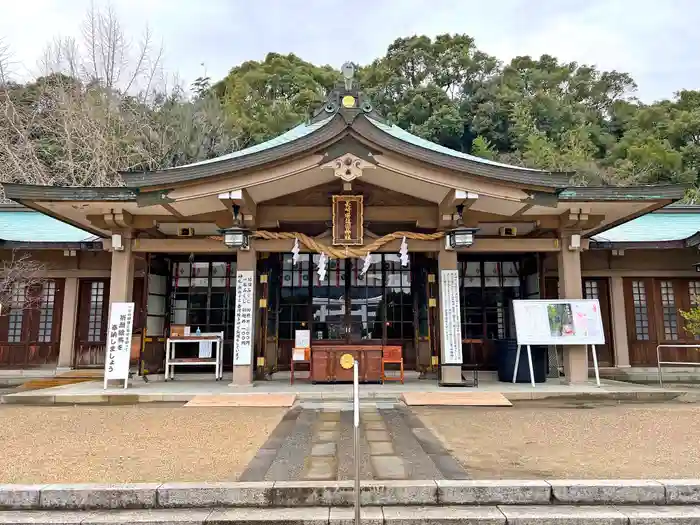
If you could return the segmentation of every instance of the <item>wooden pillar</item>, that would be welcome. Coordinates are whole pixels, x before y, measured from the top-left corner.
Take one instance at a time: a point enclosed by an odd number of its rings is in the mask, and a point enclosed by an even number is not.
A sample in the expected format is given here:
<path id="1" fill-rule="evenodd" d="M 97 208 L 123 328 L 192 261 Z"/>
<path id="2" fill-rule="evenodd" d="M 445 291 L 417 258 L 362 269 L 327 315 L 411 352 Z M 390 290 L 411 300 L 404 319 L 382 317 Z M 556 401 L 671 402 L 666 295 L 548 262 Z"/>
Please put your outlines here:
<path id="1" fill-rule="evenodd" d="M 134 272 L 134 258 L 132 250 L 133 240 L 130 233 L 122 233 L 122 241 L 123 251 L 112 250 L 112 255 L 110 281 L 110 304 L 121 302 L 128 302 L 132 301 Z"/>
<path id="2" fill-rule="evenodd" d="M 628 340 L 624 292 L 623 278 L 618 276 L 610 277 L 610 305 L 612 328 L 612 340 L 615 356 L 615 366 L 618 368 L 630 368 Z"/>
<path id="3" fill-rule="evenodd" d="M 442 274 L 443 270 L 458 270 L 458 261 L 457 252 L 452 250 L 446 250 L 443 246 L 438 255 L 438 282 L 441 282 L 443 276 Z M 441 367 L 440 374 L 440 382 L 447 384 L 457 384 L 463 382 L 461 374 L 461 367 Z M 440 363 L 445 363 L 447 355 L 446 335 L 444 331 L 445 325 L 443 318 L 445 314 L 443 310 L 442 299 L 437 303 L 440 304 L 439 320 L 440 326 Z M 442 289 L 439 286 L 440 293 Z"/>
<path id="4" fill-rule="evenodd" d="M 257 283 L 256 274 L 257 260 L 254 241 L 251 240 L 251 246 L 249 250 L 239 250 L 237 254 L 237 271 L 253 271 L 253 288 L 252 309 L 253 319 L 250 323 L 250 337 L 252 341 L 256 341 L 254 332 L 256 324 L 255 319 L 257 317 L 258 307 L 256 296 Z M 253 379 L 255 352 L 254 343 L 250 355 L 250 361 L 243 364 L 233 364 L 233 376 L 231 386 L 243 386 L 252 384 Z M 240 326 L 234 326 L 234 334 L 239 333 Z M 239 319 L 238 312 L 236 312 L 236 321 L 238 324 Z M 236 348 L 234 348 L 234 358 L 236 354 Z M 237 295 L 240 290 L 237 289 Z"/>
<path id="5" fill-rule="evenodd" d="M 74 277 L 66 277 L 64 285 L 64 292 L 62 308 L 61 327 L 61 335 L 59 345 L 59 352 L 57 368 L 62 369 L 68 369 L 72 367 L 73 359 L 73 353 L 75 342 L 78 318 L 79 286 L 78 278 Z"/>
<path id="6" fill-rule="evenodd" d="M 558 266 L 560 298 L 565 299 L 579 299 L 583 298 L 580 249 L 571 249 L 571 233 L 562 233 L 560 240 L 560 250 L 558 254 Z M 585 383 L 588 379 L 588 369 L 587 346 L 565 346 L 563 350 L 564 354 L 564 369 L 566 381 L 570 383 Z"/>

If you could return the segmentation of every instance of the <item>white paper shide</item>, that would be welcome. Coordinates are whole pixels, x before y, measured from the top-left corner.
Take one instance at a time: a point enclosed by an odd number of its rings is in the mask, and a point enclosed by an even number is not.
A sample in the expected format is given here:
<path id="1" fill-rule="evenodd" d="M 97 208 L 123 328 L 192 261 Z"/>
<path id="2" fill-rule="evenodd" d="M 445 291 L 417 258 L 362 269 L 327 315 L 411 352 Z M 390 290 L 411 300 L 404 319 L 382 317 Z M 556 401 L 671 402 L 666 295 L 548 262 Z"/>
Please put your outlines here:
<path id="1" fill-rule="evenodd" d="M 107 334 L 107 341 L 104 380 L 127 380 L 129 375 L 129 365 L 131 349 L 131 340 L 133 324 L 134 310 L 134 303 L 112 303 L 110 311 L 110 315 Z"/>
<path id="2" fill-rule="evenodd" d="M 235 321 L 234 346 L 234 354 L 233 365 L 250 365 L 252 361 L 253 335 L 254 319 L 254 308 L 253 304 L 254 296 L 254 271 L 250 270 L 238 270 L 236 277 L 236 298 Z"/>
<path id="3" fill-rule="evenodd" d="M 459 292 L 459 277 L 458 270 L 441 270 L 440 277 L 441 286 L 440 295 L 442 326 L 442 333 L 444 352 L 442 363 L 446 364 L 462 364 L 462 346 L 461 323 Z"/>

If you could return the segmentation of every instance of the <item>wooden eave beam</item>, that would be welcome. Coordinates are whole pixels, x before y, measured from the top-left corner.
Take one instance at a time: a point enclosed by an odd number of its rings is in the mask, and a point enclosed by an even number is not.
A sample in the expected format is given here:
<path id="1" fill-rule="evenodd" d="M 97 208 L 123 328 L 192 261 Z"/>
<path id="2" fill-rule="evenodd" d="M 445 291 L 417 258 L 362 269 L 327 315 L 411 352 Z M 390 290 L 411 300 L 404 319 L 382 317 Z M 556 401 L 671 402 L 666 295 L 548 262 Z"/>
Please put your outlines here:
<path id="1" fill-rule="evenodd" d="M 570 208 L 557 217 L 559 218 L 559 230 L 585 230 L 594 227 L 599 224 L 604 220 L 604 216 L 596 216 L 590 214 L 590 207 L 582 207 L 580 208 Z"/>
<path id="2" fill-rule="evenodd" d="M 245 189 L 238 189 L 225 192 L 219 194 L 219 198 L 223 204 L 225 204 L 233 217 L 233 209 L 234 205 L 239 207 L 240 220 L 247 225 L 254 227 L 257 223 L 257 204 L 250 196 L 249 192 Z M 232 217 L 234 223 L 236 219 Z"/>
<path id="3" fill-rule="evenodd" d="M 468 190 L 451 189 L 439 205 L 438 208 L 438 223 L 441 225 L 451 225 L 456 219 L 457 214 L 456 207 L 460 205 L 464 205 L 464 210 L 468 210 L 479 197 L 477 193 L 466 191 Z"/>
<path id="4" fill-rule="evenodd" d="M 123 210 L 116 213 L 113 212 L 104 214 L 100 216 L 88 216 L 88 220 L 95 226 L 100 227 L 89 218 L 94 217 L 98 223 L 106 225 L 104 227 L 113 231 L 128 230 L 133 228 L 133 216 L 128 212 Z"/>
<path id="5" fill-rule="evenodd" d="M 285 206 L 261 205 L 257 207 L 258 215 L 258 228 L 276 228 L 280 222 L 306 222 L 332 221 L 332 209 L 328 206 Z M 363 211 L 364 220 L 368 222 L 416 222 L 418 227 L 429 228 L 436 228 L 435 206 L 366 206 Z"/>
<path id="6" fill-rule="evenodd" d="M 220 241 L 209 239 L 179 239 L 177 243 L 173 243 L 171 239 L 149 239 L 139 238 L 134 240 L 134 252 L 187 253 L 236 253 Z M 559 248 L 559 239 L 528 239 L 478 238 L 472 247 L 459 251 L 468 253 L 479 252 L 485 253 L 502 252 L 518 253 L 539 252 L 558 252 Z M 293 245 L 293 241 L 289 239 L 277 240 L 266 240 L 254 239 L 254 245 L 255 249 L 262 252 L 289 252 Z M 440 250 L 444 243 L 443 239 L 431 241 L 410 241 L 410 251 L 432 252 Z M 382 246 L 377 252 L 398 252 L 401 241 L 397 239 Z M 107 250 L 111 245 L 111 239 L 106 239 L 103 244 Z"/>

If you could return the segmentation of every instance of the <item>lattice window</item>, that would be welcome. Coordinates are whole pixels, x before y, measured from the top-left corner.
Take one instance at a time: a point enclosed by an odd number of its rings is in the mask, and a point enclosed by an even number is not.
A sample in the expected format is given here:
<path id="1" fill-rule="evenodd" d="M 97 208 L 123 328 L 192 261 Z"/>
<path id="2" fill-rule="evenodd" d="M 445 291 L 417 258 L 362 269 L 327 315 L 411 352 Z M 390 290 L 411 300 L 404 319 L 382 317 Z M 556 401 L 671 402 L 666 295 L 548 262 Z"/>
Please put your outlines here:
<path id="1" fill-rule="evenodd" d="M 26 283 L 16 282 L 12 286 L 12 293 L 10 301 L 10 310 L 8 322 L 8 342 L 13 343 L 18 343 L 22 341 L 22 333 L 24 312 L 24 308 L 26 301 Z"/>
<path id="2" fill-rule="evenodd" d="M 411 262 L 406 266 L 402 266 L 398 254 L 383 254 L 386 283 L 386 293 L 385 297 L 386 311 L 386 329 L 387 339 L 412 339 L 415 333 L 413 310 L 413 303 L 411 291 Z M 381 297 L 381 290 L 368 288 L 366 299 L 362 299 L 368 312 L 375 311 L 373 320 L 378 325 L 383 321 L 382 316 L 381 305 L 374 305 L 377 301 L 377 296 Z M 362 261 L 357 259 L 357 265 L 361 268 Z M 379 332 L 379 326 L 373 330 Z"/>
<path id="3" fill-rule="evenodd" d="M 595 280 L 584 280 L 584 297 L 587 299 L 599 299 L 599 282 Z"/>
<path id="4" fill-rule="evenodd" d="M 689 294 L 691 307 L 696 307 L 700 306 L 700 281 L 691 281 L 688 283 L 689 289 Z"/>
<path id="5" fill-rule="evenodd" d="M 649 334 L 649 325 L 647 299 L 645 283 L 642 281 L 632 281 L 632 291 L 634 310 L 635 325 L 636 339 L 642 341 L 647 341 L 650 339 Z"/>
<path id="6" fill-rule="evenodd" d="M 104 304 L 105 282 L 97 281 L 91 283 L 89 308 L 88 327 L 88 342 L 101 342 L 103 339 L 102 331 L 103 323 L 103 310 Z"/>
<path id="7" fill-rule="evenodd" d="M 661 281 L 660 285 L 662 304 L 664 332 L 665 339 L 670 340 L 678 340 L 678 333 L 677 310 L 675 302 L 675 295 L 672 281 Z"/>
<path id="8" fill-rule="evenodd" d="M 464 339 L 502 339 L 507 337 L 511 319 L 509 315 L 508 306 L 512 300 L 520 298 L 521 286 L 521 269 L 519 263 L 515 261 L 460 261 L 459 266 L 462 286 L 460 292 L 462 335 Z"/>
<path id="9" fill-rule="evenodd" d="M 39 325 L 38 342 L 51 342 L 53 334 L 53 321 L 55 301 L 56 287 L 55 281 L 46 281 L 43 286 L 41 292 Z"/>
<path id="10" fill-rule="evenodd" d="M 312 296 L 319 295 L 321 290 L 328 291 L 329 273 L 326 274 L 326 280 L 321 284 L 314 269 L 319 256 L 313 256 L 308 253 L 300 253 L 295 266 L 292 253 L 281 254 L 282 263 L 278 333 L 280 339 L 291 340 L 295 339 L 295 330 L 309 329 L 309 308 L 312 308 L 312 315 L 315 322 L 323 323 L 324 328 L 331 320 L 331 315 L 329 311 L 329 294 L 324 294 L 323 299 L 312 301 Z M 342 330 L 335 315 L 332 331 L 334 336 L 340 337 Z M 337 274 L 335 266 L 332 273 L 334 284 Z M 313 286 L 313 294 L 310 290 L 310 281 Z M 340 295 L 336 293 L 332 296 L 337 299 Z M 326 332 L 323 337 L 330 337 Z M 336 304 L 335 309 L 340 308 Z"/>

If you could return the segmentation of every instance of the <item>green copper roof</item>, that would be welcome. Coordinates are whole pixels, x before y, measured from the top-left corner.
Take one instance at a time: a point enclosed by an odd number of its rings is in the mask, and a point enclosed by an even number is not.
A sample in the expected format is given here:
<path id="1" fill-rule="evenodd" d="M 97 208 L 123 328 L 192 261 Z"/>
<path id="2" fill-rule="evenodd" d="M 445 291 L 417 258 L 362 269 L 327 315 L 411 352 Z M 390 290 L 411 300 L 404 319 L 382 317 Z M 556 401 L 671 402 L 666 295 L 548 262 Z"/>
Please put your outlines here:
<path id="1" fill-rule="evenodd" d="M 96 240 L 96 236 L 38 212 L 21 210 L 0 210 L 0 240 L 5 241 L 30 242 L 45 242 L 67 243 L 90 242 Z"/>
<path id="2" fill-rule="evenodd" d="M 197 180 L 226 173 L 232 173 L 239 170 L 258 167 L 268 162 L 304 151 L 310 150 L 338 134 L 340 129 L 345 127 L 334 115 L 312 123 L 301 124 L 281 135 L 262 143 L 240 150 L 214 158 L 176 167 L 156 171 L 136 172 L 126 172 L 120 173 L 127 187 L 136 188 L 143 188 L 180 182 Z"/>
<path id="3" fill-rule="evenodd" d="M 630 242 L 657 242 L 680 241 L 687 239 L 700 231 L 700 208 L 697 212 L 659 212 L 648 214 L 596 235 L 591 238 L 597 242 L 611 242 L 615 243 Z"/>
<path id="4" fill-rule="evenodd" d="M 173 168 L 167 168 L 171 170 L 175 169 L 202 165 L 214 162 L 219 162 L 241 157 L 273 148 L 290 142 L 303 137 L 313 132 L 328 123 L 333 117 L 332 116 L 314 123 L 307 124 L 303 123 L 278 136 L 264 142 L 227 154 L 217 157 Z"/>
<path id="5" fill-rule="evenodd" d="M 560 200 L 575 201 L 625 201 L 630 200 L 634 201 L 647 200 L 682 199 L 688 187 L 681 185 L 640 185 L 638 186 L 627 186 L 623 187 L 603 186 L 569 187 L 558 194 Z"/>
<path id="6" fill-rule="evenodd" d="M 388 125 L 368 117 L 367 119 L 376 127 L 398 139 L 435 152 L 459 158 L 484 164 L 529 172 L 535 172 L 546 173 L 542 170 L 532 169 L 498 162 L 454 150 L 412 134 L 401 128 L 395 125 Z"/>

